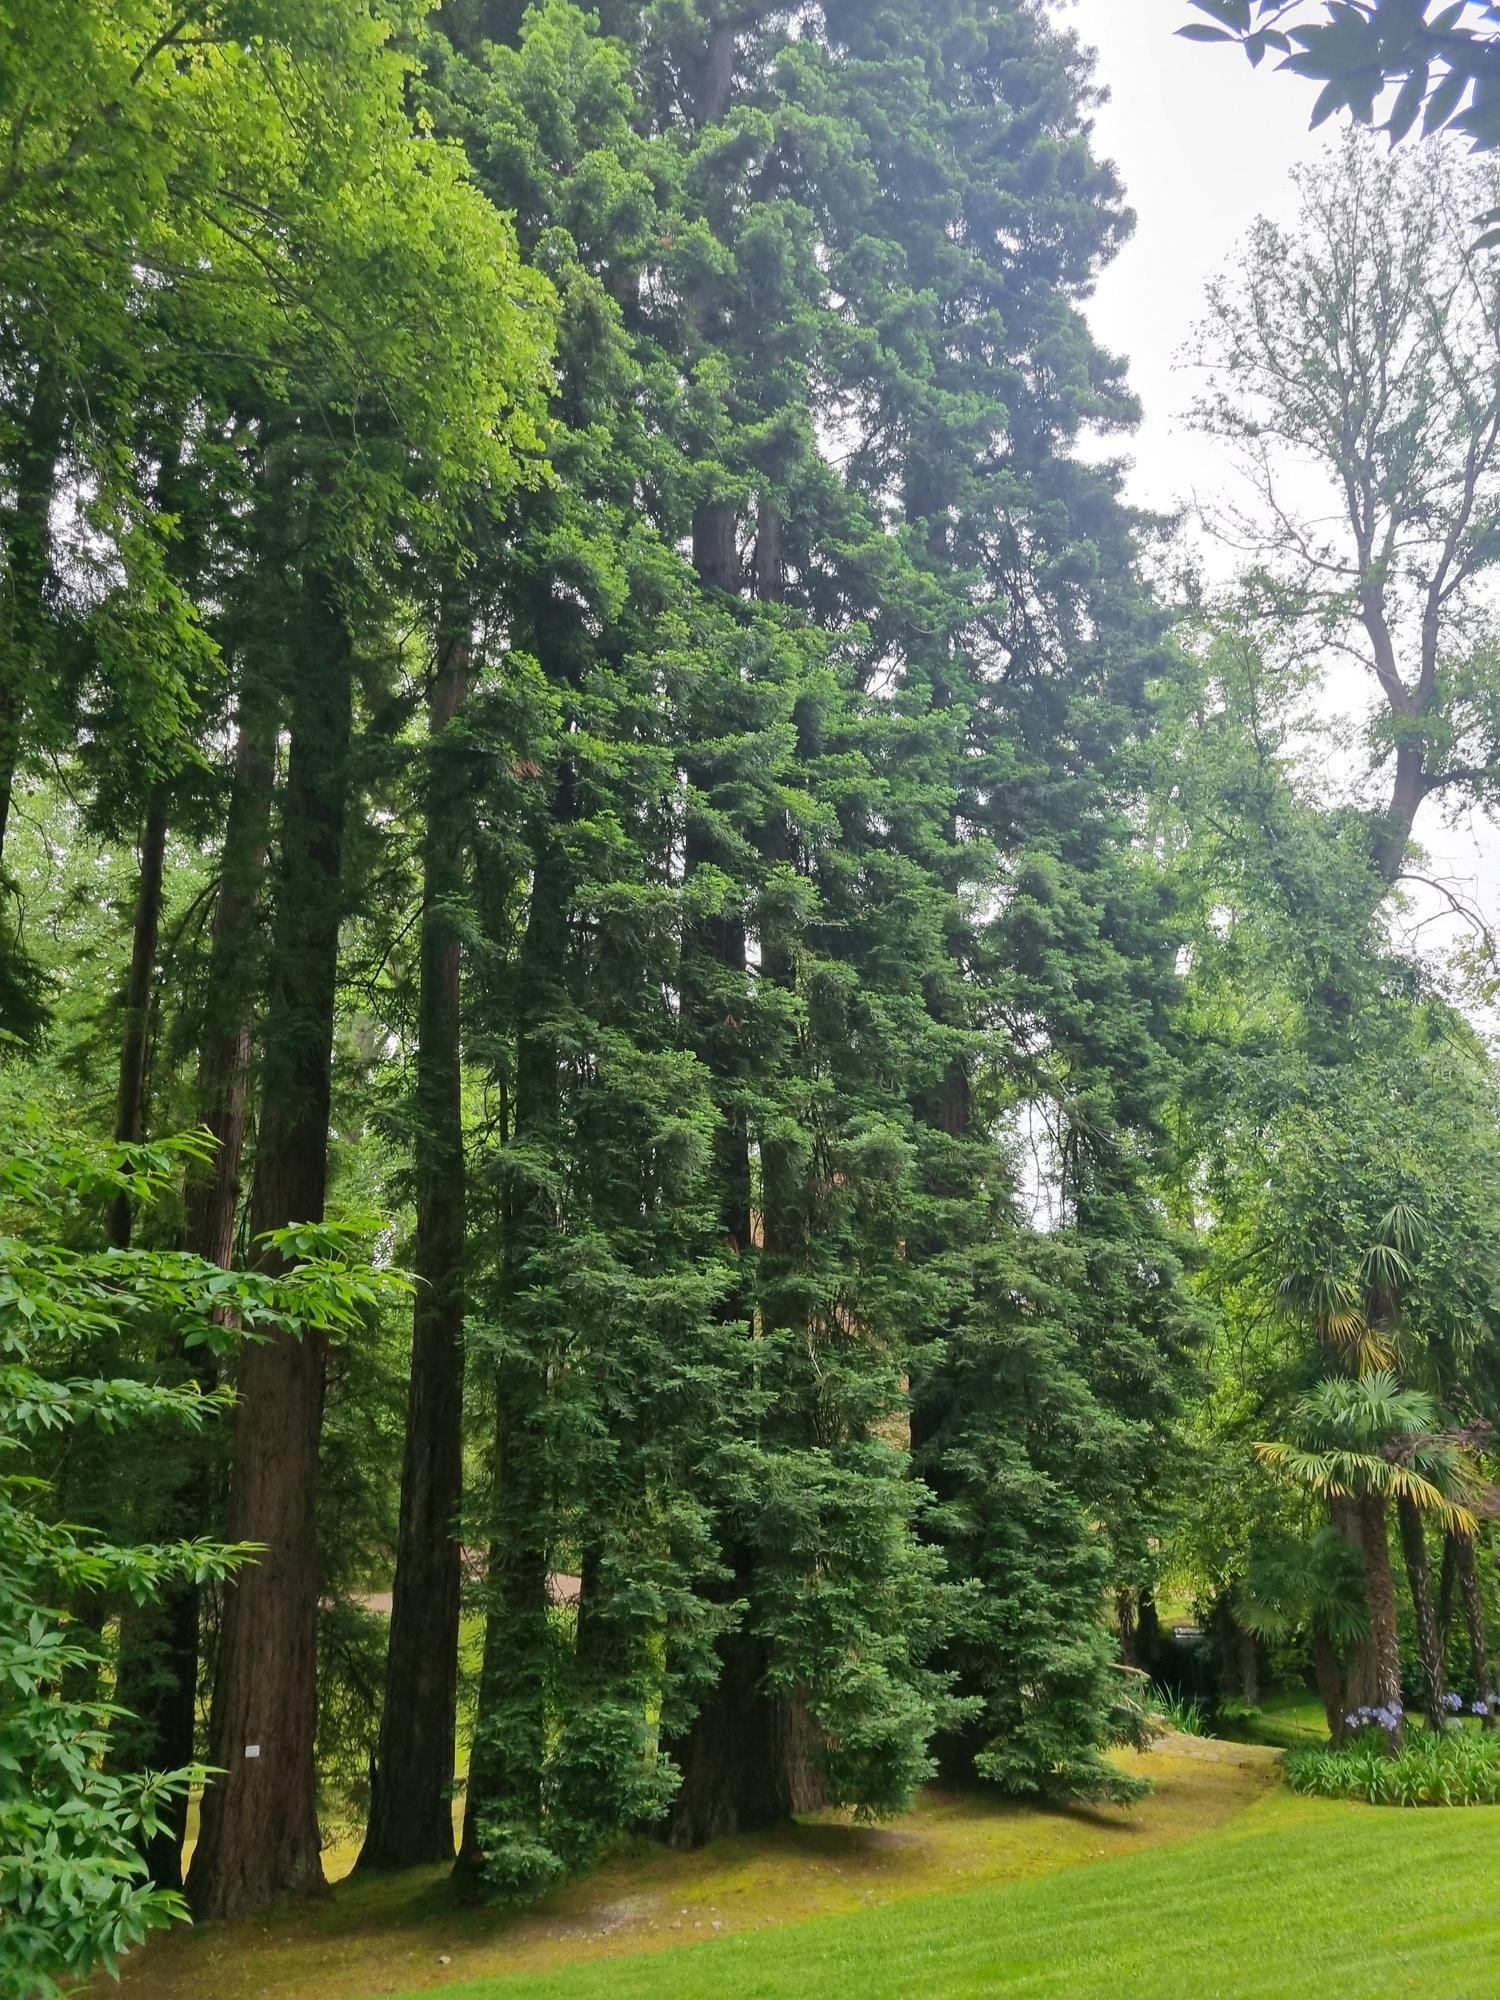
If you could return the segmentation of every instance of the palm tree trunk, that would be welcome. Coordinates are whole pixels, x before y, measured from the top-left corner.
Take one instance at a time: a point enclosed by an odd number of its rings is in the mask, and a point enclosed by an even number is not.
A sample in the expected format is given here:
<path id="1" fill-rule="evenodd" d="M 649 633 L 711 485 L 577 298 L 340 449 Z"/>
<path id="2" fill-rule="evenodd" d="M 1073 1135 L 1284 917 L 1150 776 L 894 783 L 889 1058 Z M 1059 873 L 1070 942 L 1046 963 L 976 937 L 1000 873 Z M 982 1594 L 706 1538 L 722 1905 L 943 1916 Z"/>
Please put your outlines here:
<path id="1" fill-rule="evenodd" d="M 1368 1632 L 1345 1649 L 1342 1667 L 1343 1691 L 1339 1704 L 1340 1714 L 1375 1706 L 1380 1700 L 1373 1633 Z M 1368 1571 L 1361 1524 L 1360 1503 L 1351 1497 L 1333 1497 L 1329 1503 L 1331 1521 L 1342 1539 L 1358 1552 L 1363 1567 Z"/>
<path id="2" fill-rule="evenodd" d="M 1336 1747 L 1343 1742 L 1345 1734 L 1344 1716 L 1346 1712 L 1343 1682 L 1338 1657 L 1325 1621 L 1315 1612 L 1311 1627 L 1316 1685 L 1324 1708 L 1331 1743 Z"/>
<path id="3" fill-rule="evenodd" d="M 1358 1517 L 1370 1615 L 1371 1659 L 1377 1705 L 1399 1712 L 1401 1705 L 1401 1673 L 1396 1593 L 1387 1537 L 1387 1505 L 1382 1495 L 1366 1494 L 1358 1501 Z M 1400 1739 L 1400 1727 L 1391 1732 L 1393 1742 Z"/>
<path id="4" fill-rule="evenodd" d="M 1443 1699 L 1447 1692 L 1443 1650 L 1432 1598 L 1430 1570 L 1424 1525 L 1417 1504 L 1406 1494 L 1397 1498 L 1397 1511 L 1403 1554 L 1415 1615 L 1419 1648 L 1423 1665 L 1427 1728 L 1440 1733 L 1448 1721 Z"/>
<path id="5" fill-rule="evenodd" d="M 1445 1657 L 1452 1630 L 1453 1618 L 1458 1591 L 1458 1578 L 1456 1536 L 1450 1531 L 1444 1538 L 1437 1607 L 1438 1630 Z"/>
<path id="6" fill-rule="evenodd" d="M 1476 1543 L 1471 1536 L 1457 1535 L 1451 1537 L 1470 1647 L 1473 1674 L 1480 1698 L 1485 1702 L 1487 1711 L 1481 1722 L 1485 1730 L 1496 1728 L 1495 1693 L 1477 1559 Z"/>

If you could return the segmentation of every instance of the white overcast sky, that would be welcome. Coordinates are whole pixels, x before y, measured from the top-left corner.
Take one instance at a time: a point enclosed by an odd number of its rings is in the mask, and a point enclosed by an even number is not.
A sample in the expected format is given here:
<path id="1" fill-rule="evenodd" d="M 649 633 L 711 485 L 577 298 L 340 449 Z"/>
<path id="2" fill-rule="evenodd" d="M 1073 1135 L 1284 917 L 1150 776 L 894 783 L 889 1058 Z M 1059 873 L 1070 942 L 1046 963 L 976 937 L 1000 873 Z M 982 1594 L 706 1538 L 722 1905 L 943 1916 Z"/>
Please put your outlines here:
<path id="1" fill-rule="evenodd" d="M 1110 94 L 1095 119 L 1096 149 L 1116 164 L 1137 219 L 1134 237 L 1101 280 L 1091 316 L 1104 346 L 1127 355 L 1146 419 L 1136 443 L 1132 498 L 1164 510 L 1211 488 L 1221 455 L 1177 420 L 1191 387 L 1173 365 L 1201 313 L 1207 282 L 1223 268 L 1257 214 L 1289 219 L 1296 211 L 1289 170 L 1321 155 L 1330 134 L 1307 129 L 1314 87 L 1268 67 L 1255 72 L 1237 49 L 1184 41 L 1174 31 L 1192 16 L 1186 0 L 1056 0 L 1057 16 L 1098 52 L 1097 75 Z"/>
<path id="2" fill-rule="evenodd" d="M 1103 345 L 1129 359 L 1131 381 L 1144 409 L 1144 422 L 1132 446 L 1131 498 L 1162 512 L 1221 495 L 1227 474 L 1223 453 L 1181 421 L 1193 387 L 1178 363 L 1202 310 L 1206 285 L 1228 262 L 1257 214 L 1291 220 L 1297 207 L 1289 171 L 1323 154 L 1334 128 L 1312 133 L 1307 125 L 1317 87 L 1266 65 L 1256 72 L 1236 49 L 1184 41 L 1174 31 L 1192 16 L 1186 0 L 1054 0 L 1055 15 L 1098 53 L 1097 78 L 1110 95 L 1095 117 L 1096 150 L 1116 164 L 1137 219 L 1134 237 L 1101 280 L 1089 315 Z M 1447 828 L 1430 804 L 1416 827 L 1433 871 L 1479 905 L 1492 923 L 1500 923 L 1500 835 L 1488 824 Z M 1438 949 L 1458 936 L 1455 925 L 1433 921 L 1412 940 Z M 1436 900 L 1424 897 L 1412 914 L 1414 924 L 1432 915 Z"/>

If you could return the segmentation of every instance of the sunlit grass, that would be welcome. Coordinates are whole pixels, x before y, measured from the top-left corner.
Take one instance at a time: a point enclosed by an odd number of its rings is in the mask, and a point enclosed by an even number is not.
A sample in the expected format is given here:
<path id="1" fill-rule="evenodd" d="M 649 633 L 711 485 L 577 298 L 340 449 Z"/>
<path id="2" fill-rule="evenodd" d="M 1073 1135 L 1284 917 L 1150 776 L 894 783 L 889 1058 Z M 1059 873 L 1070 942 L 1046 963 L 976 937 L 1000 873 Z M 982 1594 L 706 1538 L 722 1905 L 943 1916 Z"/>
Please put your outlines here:
<path id="1" fill-rule="evenodd" d="M 539 1978 L 493 1980 L 454 1988 L 447 2000 L 773 2000 L 859 1995 L 859 2000 L 972 2000 L 1001 1993 L 1022 2000 L 1241 2000 L 1386 2000 L 1418 1994 L 1426 2000 L 1491 2000 L 1500 1989 L 1500 1911 L 1485 1888 L 1500 1827 L 1500 1808 L 1404 1815 L 1280 1796 L 1248 1809 L 1231 1827 L 1194 1842 L 1026 1883 L 885 1906 L 861 1916 L 809 1923 L 777 1935 L 737 1938 L 660 1959 L 588 1966 Z"/>

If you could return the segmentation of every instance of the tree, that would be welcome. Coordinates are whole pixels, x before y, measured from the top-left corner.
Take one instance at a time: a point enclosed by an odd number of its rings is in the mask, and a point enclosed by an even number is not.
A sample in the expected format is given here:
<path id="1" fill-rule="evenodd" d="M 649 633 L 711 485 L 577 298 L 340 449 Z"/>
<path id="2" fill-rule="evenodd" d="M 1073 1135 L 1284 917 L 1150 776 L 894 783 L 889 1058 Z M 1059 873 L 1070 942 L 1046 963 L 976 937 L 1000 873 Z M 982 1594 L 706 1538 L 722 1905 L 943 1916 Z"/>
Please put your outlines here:
<path id="1" fill-rule="evenodd" d="M 1395 1595 L 1387 1545 L 1386 1502 L 1407 1503 L 1462 1531 L 1472 1533 L 1473 1515 L 1442 1489 L 1452 1485 L 1453 1448 L 1436 1433 L 1435 1406 L 1421 1391 L 1402 1389 L 1388 1369 L 1374 1369 L 1355 1380 L 1340 1377 L 1324 1381 L 1292 1407 L 1287 1439 L 1257 1444 L 1257 1455 L 1281 1477 L 1327 1501 L 1353 1503 L 1364 1568 L 1375 1668 L 1375 1704 L 1396 1717 L 1401 1714 L 1401 1683 Z M 1442 1669 L 1433 1655 L 1432 1634 L 1423 1626 L 1423 1653 L 1429 1677 L 1429 1712 L 1434 1727 L 1441 1728 Z"/>
<path id="2" fill-rule="evenodd" d="M 1370 818 L 1370 857 L 1387 888 L 1404 875 L 1414 824 L 1424 801 L 1489 797 L 1497 767 L 1492 660 L 1484 593 L 1500 549 L 1500 300 L 1494 259 L 1469 244 L 1468 216 L 1494 195 L 1491 169 L 1464 165 L 1447 152 L 1383 158 L 1370 140 L 1351 133 L 1328 171 L 1300 170 L 1300 219 L 1291 232 L 1261 220 L 1253 230 L 1241 270 L 1213 287 L 1196 357 L 1207 383 L 1196 410 L 1200 426 L 1235 450 L 1254 496 L 1223 527 L 1248 560 L 1244 582 L 1253 621 L 1268 643 L 1308 660 L 1313 647 L 1358 661 L 1378 703 L 1366 734 L 1371 770 L 1386 775 L 1386 806 Z M 1313 500 L 1311 479 L 1328 499 L 1326 511 Z"/>
<path id="3" fill-rule="evenodd" d="M 1369 1618 L 1364 1565 L 1359 1551 L 1333 1527 L 1324 1523 L 1308 1536 L 1281 1534 L 1255 1544 L 1237 1614 L 1251 1632 L 1264 1639 L 1285 1640 L 1305 1623 L 1311 1639 L 1316 1685 L 1322 1702 L 1331 1742 L 1337 1744 L 1344 1738 L 1348 1708 L 1339 1658 L 1368 1638 Z"/>
<path id="4" fill-rule="evenodd" d="M 1261 1547 L 1298 1523 L 1267 1520 L 1241 1459 L 1249 1441 L 1289 1425 L 1315 1377 L 1391 1370 L 1429 1402 L 1435 1427 L 1415 1439 L 1439 1489 L 1466 1505 L 1470 1426 L 1487 1421 L 1496 1290 L 1490 1216 L 1497 1179 L 1495 1079 L 1487 1052 L 1466 1021 L 1433 991 L 1429 971 L 1393 948 L 1364 810 L 1316 805 L 1299 795 L 1313 672 L 1289 644 L 1270 657 L 1232 623 L 1211 634 L 1198 657 L 1200 679 L 1175 686 L 1160 743 L 1165 782 L 1154 787 L 1158 834 L 1171 852 L 1189 928 L 1186 1028 L 1193 1041 L 1177 1099 L 1181 1149 L 1174 1205 L 1203 1231 L 1205 1288 L 1225 1329 L 1212 1363 L 1216 1387 L 1194 1443 L 1249 1518 L 1230 1563 L 1237 1606 L 1256 1603 L 1246 1579 Z M 1390 1513 L 1395 1512 L 1422 1652 L 1430 1717 L 1439 1717 L 1444 1667 L 1429 1575 L 1428 1527 L 1443 1514 L 1375 1493 L 1333 1497 L 1329 1512 L 1386 1606 L 1384 1683 L 1368 1636 L 1308 1633 L 1330 1722 L 1390 1695 Z M 1188 1489 L 1181 1539 L 1200 1574 L 1221 1578 L 1212 1553 L 1227 1497 L 1217 1484 L 1202 1503 Z M 1379 1448 L 1401 1461 L 1406 1448 L 1393 1438 Z"/>
<path id="5" fill-rule="evenodd" d="M 251 1233 L 263 1242 L 323 1218 L 331 1061 L 359 646 L 382 628 L 412 562 L 448 546 L 464 502 L 482 488 L 498 498 L 522 476 L 536 444 L 548 325 L 546 286 L 519 269 L 510 231 L 470 186 L 456 154 L 413 129 L 404 98 L 407 64 L 388 44 L 394 17 L 345 6 L 317 64 L 299 69 L 286 45 L 270 40 L 270 61 L 287 65 L 304 112 L 289 157 L 278 152 L 277 286 L 252 288 L 259 246 L 226 229 L 219 261 L 231 331 L 248 349 L 233 436 L 249 465 L 249 502 L 235 518 L 250 534 L 273 656 L 287 674 L 288 759 L 275 887 Z M 263 1541 L 274 1554 L 228 1593 L 210 1737 L 226 1779 L 208 1795 L 189 1891 L 199 1911 L 224 1914 L 321 1881 L 315 1809 L 317 1562 L 313 1527 L 326 1356 L 319 1336 L 256 1346 L 244 1360 L 229 1511 L 239 1539 Z M 213 103 L 234 98 L 236 60 L 211 41 L 193 58 L 192 79 Z M 329 149 L 317 137 L 334 114 L 342 137 Z M 345 70 L 338 59 L 357 48 L 364 58 Z M 253 1770 L 243 1748 L 264 1740 Z M 239 279 L 251 303 L 241 323 Z"/>
<path id="6" fill-rule="evenodd" d="M 462 740 L 462 714 L 473 680 L 472 615 L 451 591 L 430 678 L 425 822 L 413 1148 L 416 1185 L 416 1294 L 385 1699 L 363 1865 L 412 1865 L 451 1858 L 453 1848 L 450 1784 L 455 1762 L 458 1658 L 462 1578 L 459 1539 L 462 1492 L 465 1246 L 467 1184 L 462 1100 L 461 933 L 473 755 Z"/>
<path id="7" fill-rule="evenodd" d="M 1238 42 L 1256 66 L 1271 52 L 1282 56 L 1277 66 L 1322 84 L 1311 118 L 1315 126 L 1344 107 L 1366 124 L 1377 124 L 1395 142 L 1408 135 L 1420 117 L 1424 134 L 1450 129 L 1468 137 L 1476 150 L 1493 150 L 1500 141 L 1500 8 L 1484 0 L 1476 8 L 1443 0 L 1194 0 L 1192 0 L 1190 5 L 1210 18 L 1177 31 L 1192 40 Z M 1385 118 L 1377 120 L 1377 106 L 1389 88 L 1396 91 Z"/>

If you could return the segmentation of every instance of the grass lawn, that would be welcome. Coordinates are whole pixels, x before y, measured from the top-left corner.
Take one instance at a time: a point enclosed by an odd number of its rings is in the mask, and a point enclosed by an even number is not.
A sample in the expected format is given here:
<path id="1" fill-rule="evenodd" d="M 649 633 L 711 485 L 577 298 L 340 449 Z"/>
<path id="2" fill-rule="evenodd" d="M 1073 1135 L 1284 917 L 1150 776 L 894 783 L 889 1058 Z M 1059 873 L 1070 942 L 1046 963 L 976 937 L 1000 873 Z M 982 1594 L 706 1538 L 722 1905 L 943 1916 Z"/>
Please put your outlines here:
<path id="1" fill-rule="evenodd" d="M 1281 1793 L 1249 1809 L 1234 1827 L 1186 1847 L 1167 1848 L 1029 1883 L 888 1906 L 857 1917 L 806 1923 L 776 1936 L 737 1938 L 658 1958 L 584 1967 L 542 1978 L 496 1980 L 452 1988 L 446 2000 L 779 2000 L 856 1995 L 862 2000 L 1013 1995 L 1022 2000 L 1326 2000 L 1377 2000 L 1418 1994 L 1426 2000 L 1492 2000 L 1500 1990 L 1500 1908 L 1488 1891 L 1488 1869 L 1500 1832 L 1500 1808 L 1431 1812 L 1321 1807 Z"/>
<path id="2" fill-rule="evenodd" d="M 1134 1765 L 1157 1778 L 1157 1795 L 1131 1812 L 1036 1813 L 981 1800 L 934 1797 L 891 1829 L 863 1830 L 823 1819 L 770 1840 L 726 1842 L 689 1857 L 640 1846 L 519 1918 L 453 1908 L 437 1871 L 345 1885 L 324 1902 L 164 1939 L 126 1961 L 125 2000 L 483 2000 L 845 2000 L 959 2000 L 998 1993 L 1045 2000 L 1231 2000 L 1420 1995 L 1426 2000 L 1493 2000 L 1500 1992 L 1500 1910 L 1488 1895 L 1488 1868 L 1500 1837 L 1500 1808 L 1404 1812 L 1292 1797 L 1275 1783 L 1279 1758 L 1263 1747 L 1177 1738 Z"/>

